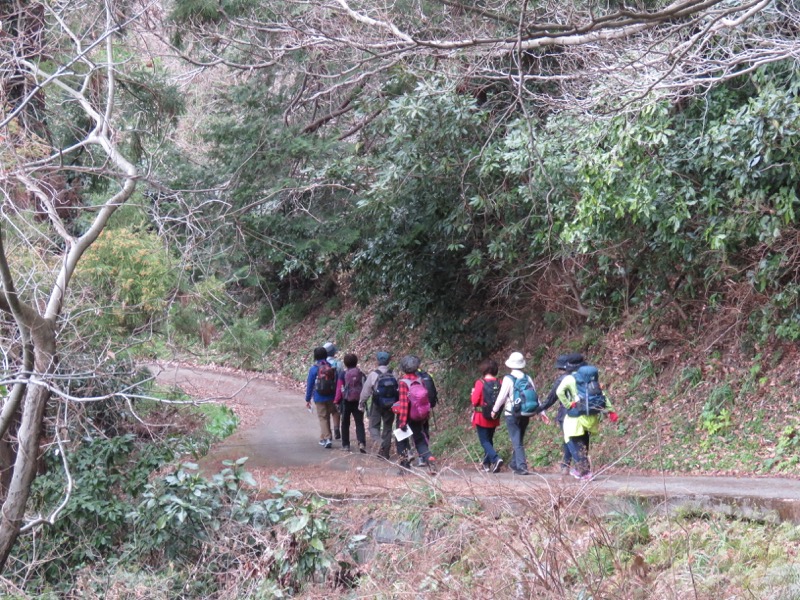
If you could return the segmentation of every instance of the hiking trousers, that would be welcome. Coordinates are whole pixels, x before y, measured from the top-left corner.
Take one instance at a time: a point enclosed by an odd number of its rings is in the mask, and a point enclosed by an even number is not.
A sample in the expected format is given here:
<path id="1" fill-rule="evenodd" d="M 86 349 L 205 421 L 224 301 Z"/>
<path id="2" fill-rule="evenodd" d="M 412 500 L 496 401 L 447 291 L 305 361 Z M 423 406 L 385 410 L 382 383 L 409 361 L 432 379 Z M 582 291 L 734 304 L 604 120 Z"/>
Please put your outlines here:
<path id="1" fill-rule="evenodd" d="M 364 412 L 358 409 L 358 400 L 354 401 L 342 401 L 343 406 L 342 419 L 341 421 L 342 427 L 341 431 L 342 447 L 350 447 L 350 427 L 351 415 L 355 423 L 356 435 L 358 443 L 362 445 L 366 445 L 366 440 L 364 422 Z"/>
<path id="2" fill-rule="evenodd" d="M 381 433 L 382 433 L 381 425 L 382 421 L 382 415 L 381 408 L 374 399 L 371 402 L 369 413 L 369 425 L 368 425 L 370 437 L 373 440 L 382 439 Z M 390 422 L 389 428 L 391 429 L 392 423 Z"/>
<path id="3" fill-rule="evenodd" d="M 512 455 L 509 467 L 513 470 L 527 470 L 527 462 L 524 447 L 524 436 L 527 428 L 530 421 L 530 417 L 519 417 L 508 415 L 506 417 L 506 423 L 509 435 L 512 445 Z"/>
<path id="4" fill-rule="evenodd" d="M 331 417 L 333 413 L 337 411 L 333 401 L 329 400 L 324 402 L 314 402 L 319 422 L 320 430 L 320 440 L 329 440 L 332 438 L 331 423 Z"/>
<path id="5" fill-rule="evenodd" d="M 484 427 L 476 425 L 477 436 L 485 454 L 484 453 L 483 465 L 489 466 L 497 462 L 498 456 L 494 448 L 493 443 L 494 434 L 496 429 L 495 427 Z"/>
<path id="6" fill-rule="evenodd" d="M 410 456 L 410 446 L 409 439 L 413 439 L 415 449 L 419 458 L 426 460 L 431 457 L 431 453 L 429 449 L 429 442 L 427 421 L 423 422 L 408 421 L 407 425 L 412 430 L 412 437 L 397 442 L 397 450 L 399 455 L 408 459 Z"/>
<path id="7" fill-rule="evenodd" d="M 391 407 L 382 407 L 373 401 L 370 419 L 370 430 L 372 436 L 372 428 L 373 418 L 377 423 L 376 428 L 378 435 L 373 437 L 380 438 L 380 456 L 389 459 L 391 452 L 391 446 L 393 435 L 393 427 L 395 415 L 392 411 Z"/>
<path id="8" fill-rule="evenodd" d="M 590 433 L 586 433 L 582 435 L 568 438 L 567 445 L 574 462 L 574 467 L 582 477 L 591 471 L 589 456 Z"/>

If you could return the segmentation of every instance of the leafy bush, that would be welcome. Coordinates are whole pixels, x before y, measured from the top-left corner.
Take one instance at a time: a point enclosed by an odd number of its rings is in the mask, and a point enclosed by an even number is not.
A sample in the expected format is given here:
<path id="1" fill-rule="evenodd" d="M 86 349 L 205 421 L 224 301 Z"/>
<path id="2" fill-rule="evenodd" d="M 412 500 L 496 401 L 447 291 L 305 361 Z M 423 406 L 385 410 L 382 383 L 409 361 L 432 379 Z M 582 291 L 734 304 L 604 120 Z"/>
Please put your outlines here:
<path id="1" fill-rule="evenodd" d="M 298 492 L 284 489 L 279 482 L 271 491 L 272 496 L 265 500 L 253 500 L 247 491 L 247 486 L 256 486 L 252 476 L 243 470 L 246 457 L 235 461 L 225 461 L 225 468 L 209 480 L 196 473 L 196 465 L 184 464 L 174 472 L 149 485 L 140 504 L 129 516 L 136 530 L 136 543 L 127 547 L 130 553 L 148 561 L 167 559 L 191 571 L 202 561 L 204 574 L 226 574 L 216 585 L 220 584 L 238 571 L 250 573 L 256 564 L 264 571 L 266 580 L 275 584 L 282 590 L 297 591 L 311 578 L 328 569 L 333 564 L 323 545 L 330 535 L 324 500 L 314 497 L 307 498 Z"/>
<path id="2" fill-rule="evenodd" d="M 280 336 L 278 332 L 259 329 L 255 320 L 248 318 L 241 318 L 233 321 L 224 331 L 217 345 L 222 351 L 231 354 L 238 359 L 242 368 L 249 369 L 260 363 L 266 354 L 280 342 Z"/>
<path id="3" fill-rule="evenodd" d="M 96 313 L 91 319 L 105 329 L 128 332 L 150 322 L 166 309 L 169 292 L 174 289 L 177 279 L 172 260 L 158 236 L 154 233 L 123 228 L 105 230 L 86 253 L 79 267 L 78 276 L 90 284 L 95 297 Z"/>
<path id="4" fill-rule="evenodd" d="M 73 486 L 69 499 L 54 524 L 45 529 L 35 538 L 22 536 L 14 554 L 14 562 L 18 565 L 35 565 L 27 576 L 38 583 L 59 587 L 71 585 L 73 570 L 84 565 L 109 559 L 119 551 L 119 544 L 127 537 L 129 529 L 126 516 L 134 506 L 133 502 L 144 490 L 153 471 L 172 458 L 170 447 L 138 444 L 133 434 L 115 437 L 84 440 L 68 457 Z M 48 514 L 63 501 L 65 490 L 65 479 L 60 452 L 55 447 L 45 454 L 45 473 L 35 479 L 31 500 L 33 509 L 42 514 Z"/>

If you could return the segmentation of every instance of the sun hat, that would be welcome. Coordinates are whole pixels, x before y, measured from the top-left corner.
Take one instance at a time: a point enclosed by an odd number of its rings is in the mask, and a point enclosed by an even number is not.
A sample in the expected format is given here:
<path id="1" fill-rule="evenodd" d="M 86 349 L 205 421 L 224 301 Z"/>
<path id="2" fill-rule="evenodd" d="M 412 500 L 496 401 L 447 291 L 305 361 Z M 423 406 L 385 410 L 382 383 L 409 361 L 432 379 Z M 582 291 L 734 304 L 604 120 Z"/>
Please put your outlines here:
<path id="1" fill-rule="evenodd" d="M 508 367 L 512 369 L 522 369 L 526 366 L 526 362 L 524 356 L 519 352 L 513 352 L 506 361 L 505 364 Z"/>
<path id="2" fill-rule="evenodd" d="M 378 364 L 384 366 L 388 365 L 391 358 L 390 353 L 384 351 L 380 351 L 376 353 L 376 360 Z"/>
<path id="3" fill-rule="evenodd" d="M 325 348 L 328 354 L 328 357 L 334 357 L 337 352 L 337 348 L 334 343 L 330 342 L 326 342 L 323 347 Z"/>

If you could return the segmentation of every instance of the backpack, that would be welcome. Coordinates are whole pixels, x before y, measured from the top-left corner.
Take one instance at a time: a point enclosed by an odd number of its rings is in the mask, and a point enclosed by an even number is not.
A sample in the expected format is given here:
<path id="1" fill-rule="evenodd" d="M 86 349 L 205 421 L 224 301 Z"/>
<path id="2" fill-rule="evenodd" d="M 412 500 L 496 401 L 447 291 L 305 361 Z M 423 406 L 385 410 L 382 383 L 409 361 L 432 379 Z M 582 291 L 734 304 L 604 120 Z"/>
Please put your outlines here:
<path id="1" fill-rule="evenodd" d="M 409 420 L 419 422 L 427 420 L 430 414 L 431 407 L 427 388 L 420 379 L 400 379 L 408 385 L 408 398 L 410 406 Z"/>
<path id="2" fill-rule="evenodd" d="M 483 417 L 488 420 L 493 420 L 491 415 L 495 401 L 497 397 L 500 387 L 498 380 L 489 380 L 481 379 L 483 385 L 482 392 L 482 400 L 483 404 L 480 408 Z"/>
<path id="3" fill-rule="evenodd" d="M 575 378 L 578 393 L 577 404 L 574 408 L 570 408 L 566 413 L 571 417 L 576 417 L 590 415 L 596 415 L 602 412 L 606 407 L 606 401 L 599 380 L 599 373 L 596 367 L 589 365 L 584 365 L 571 375 Z"/>
<path id="4" fill-rule="evenodd" d="M 344 377 L 343 399 L 347 401 L 359 401 L 362 390 L 364 379 L 364 373 L 357 367 L 346 370 Z"/>
<path id="5" fill-rule="evenodd" d="M 384 373 L 379 370 L 374 371 L 379 374 L 375 384 L 373 395 L 373 403 L 377 402 L 378 406 L 384 408 L 391 408 L 399 398 L 399 385 L 397 380 L 390 369 Z"/>
<path id="6" fill-rule="evenodd" d="M 517 379 L 509 375 L 514 383 L 512 401 L 512 415 L 518 417 L 526 417 L 534 415 L 539 407 L 538 395 L 535 389 L 527 375 Z"/>
<path id="7" fill-rule="evenodd" d="M 326 396 L 330 396 L 336 394 L 336 369 L 326 361 L 321 361 L 318 365 L 318 369 L 315 384 L 315 389 L 319 395 Z"/>
<path id="8" fill-rule="evenodd" d="M 434 381 L 431 375 L 424 371 L 418 371 L 417 374 L 424 385 L 428 393 L 428 400 L 431 408 L 435 408 L 438 401 L 438 395 Z"/>

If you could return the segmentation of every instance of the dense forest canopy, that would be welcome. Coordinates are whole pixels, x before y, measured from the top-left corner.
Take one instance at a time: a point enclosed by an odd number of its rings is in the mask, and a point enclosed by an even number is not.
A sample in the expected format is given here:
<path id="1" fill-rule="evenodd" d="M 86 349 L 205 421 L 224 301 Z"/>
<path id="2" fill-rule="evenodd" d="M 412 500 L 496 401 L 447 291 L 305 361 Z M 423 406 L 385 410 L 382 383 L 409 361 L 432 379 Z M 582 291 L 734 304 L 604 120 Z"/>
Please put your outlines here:
<path id="1" fill-rule="evenodd" d="M 427 323 L 427 343 L 462 359 L 480 357 L 498 345 L 496 322 L 516 307 L 563 322 L 578 319 L 604 325 L 630 313 L 659 307 L 661 320 L 696 332 L 723 317 L 720 307 L 727 303 L 742 312 L 725 332 L 746 332 L 760 339 L 800 340 L 800 251 L 797 220 L 800 117 L 797 30 L 800 13 L 792 2 L 749 0 L 608 3 L 504 1 L 292 2 L 264 0 L 9 1 L 0 5 L 0 194 L 0 300 L 4 394 L 0 416 L 1 564 L 5 564 L 19 534 L 56 520 L 73 490 L 34 517 L 27 509 L 43 438 L 68 455 L 67 432 L 76 440 L 106 426 L 137 393 L 133 367 L 116 364 L 116 351 L 162 332 L 200 332 L 205 344 L 217 328 L 230 352 L 240 352 L 245 338 L 267 345 L 281 308 L 330 297 L 345 288 L 363 304 L 374 302 L 382 318 Z M 68 410 L 80 397 L 103 406 L 100 415 Z M 89 373 L 113 387 L 88 385 Z"/>

